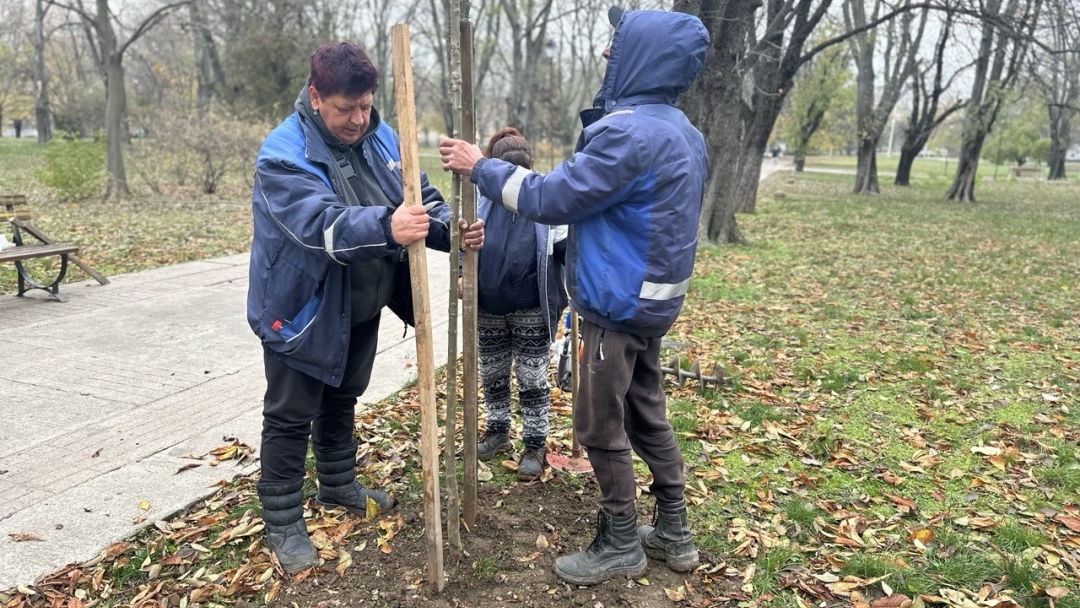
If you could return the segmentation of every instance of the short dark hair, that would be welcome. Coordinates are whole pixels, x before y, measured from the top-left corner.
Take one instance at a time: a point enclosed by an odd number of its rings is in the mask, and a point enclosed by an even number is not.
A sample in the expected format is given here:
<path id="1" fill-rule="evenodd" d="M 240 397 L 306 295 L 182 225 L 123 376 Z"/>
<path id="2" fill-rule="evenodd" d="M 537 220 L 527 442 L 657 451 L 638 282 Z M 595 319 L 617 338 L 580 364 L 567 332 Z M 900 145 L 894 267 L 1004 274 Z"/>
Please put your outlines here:
<path id="1" fill-rule="evenodd" d="M 357 45 L 347 42 L 323 45 L 312 55 L 308 83 L 322 96 L 330 96 L 341 93 L 349 98 L 375 92 L 378 88 L 379 72 L 363 50 Z"/>
<path id="2" fill-rule="evenodd" d="M 492 136 L 485 151 L 485 155 L 489 158 L 497 158 L 531 170 L 534 162 L 531 155 L 531 148 L 527 140 L 514 127 L 505 127 Z"/>

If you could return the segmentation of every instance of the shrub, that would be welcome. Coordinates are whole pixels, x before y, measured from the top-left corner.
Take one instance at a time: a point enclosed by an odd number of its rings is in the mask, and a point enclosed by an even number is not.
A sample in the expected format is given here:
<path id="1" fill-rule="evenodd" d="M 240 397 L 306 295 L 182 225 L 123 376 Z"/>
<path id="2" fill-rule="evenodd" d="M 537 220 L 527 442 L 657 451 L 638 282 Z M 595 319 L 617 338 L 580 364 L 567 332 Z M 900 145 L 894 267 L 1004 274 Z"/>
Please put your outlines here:
<path id="1" fill-rule="evenodd" d="M 92 140 L 82 140 L 67 136 L 52 139 L 44 149 L 44 168 L 38 173 L 38 178 L 41 183 L 56 190 L 62 200 L 77 200 L 100 194 L 103 190 L 104 179 L 106 172 L 106 147 L 103 139 L 96 137 Z"/>
<path id="2" fill-rule="evenodd" d="M 161 193 L 168 184 L 176 187 L 195 186 L 204 194 L 214 194 L 225 177 L 233 173 L 249 173 L 253 170 L 255 156 L 268 130 L 265 125 L 252 123 L 222 113 L 164 112 L 156 120 L 155 127 L 140 151 L 133 159 L 133 168 L 137 175 L 147 183 L 154 192 Z"/>

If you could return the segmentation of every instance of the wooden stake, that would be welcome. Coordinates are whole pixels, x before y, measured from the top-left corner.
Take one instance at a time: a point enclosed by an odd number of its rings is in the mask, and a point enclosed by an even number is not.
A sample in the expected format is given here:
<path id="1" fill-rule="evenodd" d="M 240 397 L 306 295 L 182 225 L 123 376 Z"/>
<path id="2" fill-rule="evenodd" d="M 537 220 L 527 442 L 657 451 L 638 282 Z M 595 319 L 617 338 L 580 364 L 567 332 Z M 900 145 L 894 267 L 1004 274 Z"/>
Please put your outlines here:
<path id="1" fill-rule="evenodd" d="M 465 256 L 463 267 L 463 392 L 463 454 L 464 458 L 463 489 L 464 519 L 467 526 L 472 529 L 476 521 L 478 476 L 477 469 L 478 406 L 478 338 L 477 331 L 478 287 L 477 283 L 478 251 L 468 251 Z M 475 140 L 475 128 L 473 82 L 473 34 L 471 21 L 461 19 L 460 27 L 462 87 L 461 100 L 461 137 L 472 144 Z M 477 207 L 474 187 L 469 183 L 462 189 L 462 215 L 470 225 L 477 220 Z"/>
<path id="2" fill-rule="evenodd" d="M 421 446 L 425 531 L 428 553 L 428 578 L 439 592 L 444 586 L 443 548 L 439 485 L 437 418 L 433 346 L 425 242 L 421 240 L 408 246 L 408 250 L 414 308 L 418 382 L 421 410 Z M 420 174 L 408 26 L 402 22 L 391 27 L 395 96 L 397 109 L 404 191 L 404 206 L 421 205 Z"/>

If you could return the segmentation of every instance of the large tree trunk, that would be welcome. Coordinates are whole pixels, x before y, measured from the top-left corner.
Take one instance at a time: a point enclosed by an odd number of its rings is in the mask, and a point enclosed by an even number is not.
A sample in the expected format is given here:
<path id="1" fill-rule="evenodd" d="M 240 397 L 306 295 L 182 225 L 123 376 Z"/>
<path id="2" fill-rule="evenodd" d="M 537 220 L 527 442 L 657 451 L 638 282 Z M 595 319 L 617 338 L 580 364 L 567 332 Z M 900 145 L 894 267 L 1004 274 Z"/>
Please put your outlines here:
<path id="1" fill-rule="evenodd" d="M 44 0 L 35 0 L 35 24 L 33 50 L 33 66 L 35 89 L 35 121 L 37 129 L 37 136 L 39 144 L 44 144 L 52 138 L 51 117 L 51 112 L 48 94 L 48 74 L 45 68 L 44 57 L 45 38 L 44 31 L 44 21 L 47 8 Z"/>
<path id="2" fill-rule="evenodd" d="M 918 150 L 914 150 L 905 146 L 901 148 L 901 153 L 897 170 L 894 181 L 894 185 L 901 186 L 909 186 L 911 169 L 914 161 L 918 154 Z"/>
<path id="3" fill-rule="evenodd" d="M 1070 122 L 1072 110 L 1051 105 L 1049 108 L 1050 118 L 1051 139 L 1048 180 L 1061 180 L 1066 178 L 1065 165 L 1067 151 L 1070 145 Z"/>
<path id="4" fill-rule="evenodd" d="M 738 71 L 738 61 L 745 52 L 747 34 L 753 26 L 753 17 L 761 2 L 731 0 L 676 0 L 674 10 L 699 15 L 711 36 L 709 57 L 692 86 L 681 98 L 681 105 L 691 121 L 704 135 L 709 156 L 710 173 L 706 187 L 698 233 L 699 241 L 720 244 L 742 243 L 743 239 L 735 217 L 738 178 L 742 159 L 742 118 L 740 114 L 742 79 Z"/>
<path id="5" fill-rule="evenodd" d="M 759 146 L 751 145 L 744 149 L 742 157 L 739 163 L 739 173 L 737 179 L 735 196 L 736 200 L 736 213 L 756 213 L 757 195 L 761 177 L 761 168 L 767 143 Z"/>
<path id="6" fill-rule="evenodd" d="M 978 161 L 985 138 L 985 133 L 966 138 L 962 146 L 953 183 L 949 190 L 946 199 L 955 201 L 970 202 L 975 202 L 975 192 L 976 176 L 978 168 Z"/>
<path id="7" fill-rule="evenodd" d="M 854 193 L 871 194 L 876 194 L 880 192 L 876 159 L 876 149 L 878 141 L 877 137 L 862 139 L 859 144 L 856 178 L 855 182 Z"/>

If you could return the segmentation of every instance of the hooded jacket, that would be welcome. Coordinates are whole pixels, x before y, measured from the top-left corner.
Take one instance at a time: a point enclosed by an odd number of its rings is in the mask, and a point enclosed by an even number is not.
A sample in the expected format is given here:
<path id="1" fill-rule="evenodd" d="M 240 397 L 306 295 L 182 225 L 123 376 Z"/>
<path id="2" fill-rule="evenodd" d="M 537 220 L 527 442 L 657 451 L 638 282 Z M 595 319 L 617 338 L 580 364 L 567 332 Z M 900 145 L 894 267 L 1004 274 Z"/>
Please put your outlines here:
<path id="1" fill-rule="evenodd" d="M 481 293 L 493 293 L 512 310 L 519 310 L 526 307 L 514 306 L 517 302 L 534 299 L 546 322 L 549 342 L 554 341 L 559 327 L 560 318 L 567 304 L 563 275 L 567 230 L 565 226 L 547 226 L 519 218 L 520 228 L 532 232 L 532 239 L 512 239 L 500 247 L 497 231 L 507 229 L 509 223 L 502 216 L 516 217 L 502 207 L 481 195 L 477 208 L 477 217 L 485 221 L 485 230 L 490 239 L 480 251 L 478 282 Z M 534 269 L 530 277 L 534 282 L 524 280 L 524 276 L 508 276 L 512 271 L 525 265 Z M 487 311 L 499 315 L 499 311 Z"/>
<path id="2" fill-rule="evenodd" d="M 390 216 L 404 199 L 398 137 L 373 109 L 370 126 L 358 146 L 391 206 L 356 204 L 356 198 L 319 131 L 302 112 L 294 112 L 266 137 L 257 156 L 253 195 L 254 235 L 250 260 L 247 316 L 250 327 L 274 356 L 291 367 L 334 387 L 340 385 L 348 353 L 351 326 L 352 264 L 365 264 L 385 257 L 401 259 L 405 250 L 390 237 Z M 421 174 L 422 197 L 431 219 L 426 245 L 449 252 L 449 210 L 436 189 L 428 184 L 426 175 Z M 372 285 L 381 303 L 389 294 L 383 289 Z"/>
<path id="3" fill-rule="evenodd" d="M 708 168 L 704 138 L 675 105 L 679 94 L 688 88 L 704 62 L 709 44 L 708 32 L 698 18 L 686 14 L 660 11 L 626 11 L 614 33 L 604 80 L 593 111 L 583 112 L 584 129 L 575 155 L 545 176 L 497 159 L 480 159 L 469 177 L 485 196 L 540 224 L 570 224 L 567 252 L 567 279 L 572 307 L 586 319 L 602 327 L 644 337 L 659 337 L 666 333 L 678 315 L 687 290 L 695 258 L 698 225 Z"/>

